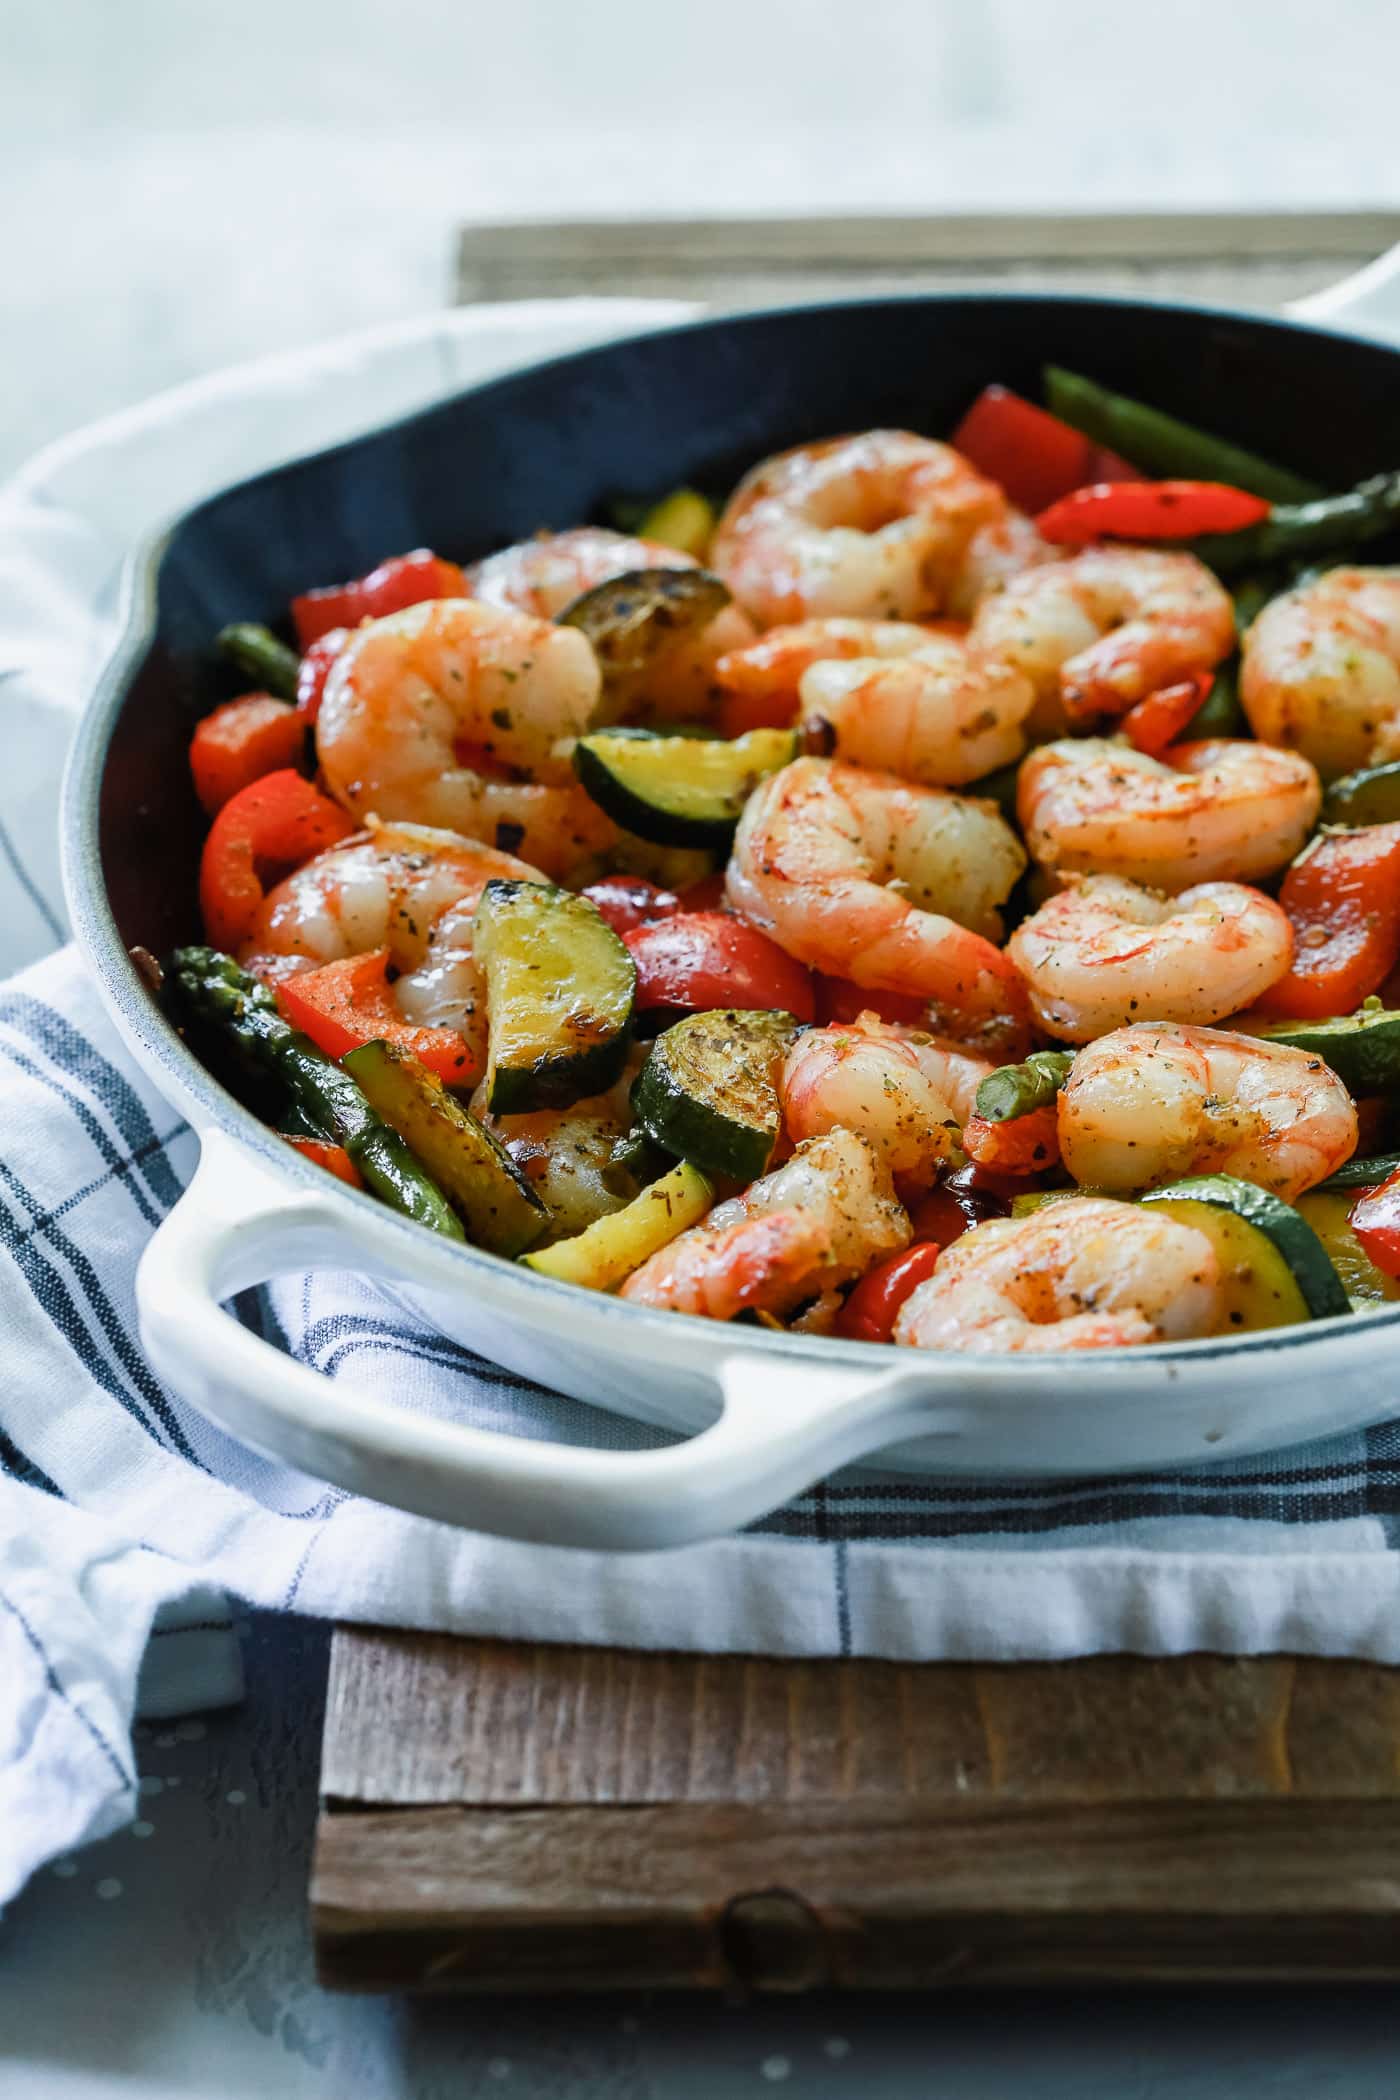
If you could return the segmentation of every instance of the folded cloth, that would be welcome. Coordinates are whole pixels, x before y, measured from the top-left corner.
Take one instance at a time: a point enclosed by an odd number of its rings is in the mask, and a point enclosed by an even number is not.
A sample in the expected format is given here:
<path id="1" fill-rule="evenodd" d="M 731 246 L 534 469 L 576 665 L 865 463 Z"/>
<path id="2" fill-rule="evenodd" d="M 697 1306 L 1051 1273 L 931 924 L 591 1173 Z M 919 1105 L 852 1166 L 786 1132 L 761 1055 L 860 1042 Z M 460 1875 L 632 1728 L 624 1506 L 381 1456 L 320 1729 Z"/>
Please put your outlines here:
<path id="1" fill-rule="evenodd" d="M 1295 1651 L 1400 1660 L 1400 1434 L 1391 1427 L 1253 1461 L 1122 1480 L 1014 1484 L 842 1475 L 736 1538 L 645 1559 L 515 1545 L 402 1515 L 267 1462 L 233 1442 L 155 1380 L 136 1342 L 133 1279 L 141 1248 L 190 1175 L 196 1141 L 121 1047 L 72 948 L 33 963 L 0 988 L 0 1310 L 7 1353 L 0 1389 L 0 1903 L 44 1857 L 113 1828 L 135 1811 L 129 1729 L 137 1694 L 161 1712 L 238 1696 L 226 1593 L 265 1607 L 506 1637 L 764 1653 L 1007 1660 L 1104 1652 Z M 460 314 L 206 383 L 50 451 L 0 498 L 0 665 L 8 761 L 0 782 L 0 936 L 12 960 L 52 947 L 63 929 L 52 847 L 53 791 L 64 733 L 102 649 L 120 551 L 162 516 L 228 479 L 536 354 L 670 316 L 673 309 L 592 303 Z M 643 1448 L 656 1432 L 521 1381 L 425 1328 L 356 1276 L 314 1273 L 243 1295 L 239 1315 L 330 1377 L 483 1426 L 609 1448 Z"/>

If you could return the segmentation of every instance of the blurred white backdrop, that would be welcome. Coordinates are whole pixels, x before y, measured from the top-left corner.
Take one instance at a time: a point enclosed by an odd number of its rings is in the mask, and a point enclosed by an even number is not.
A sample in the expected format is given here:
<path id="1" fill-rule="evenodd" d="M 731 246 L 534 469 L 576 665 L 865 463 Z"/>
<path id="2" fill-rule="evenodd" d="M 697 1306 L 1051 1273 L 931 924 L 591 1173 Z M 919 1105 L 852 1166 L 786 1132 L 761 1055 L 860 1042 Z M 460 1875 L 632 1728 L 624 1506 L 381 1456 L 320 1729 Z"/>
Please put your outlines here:
<path id="1" fill-rule="evenodd" d="M 38 8 L 4 0 L 0 93 L 0 271 L 5 288 L 0 471 L 60 429 L 223 363 L 441 304 L 450 294 L 453 228 L 466 218 L 734 211 L 1165 205 L 1393 205 L 1400 201 L 1400 9 L 1393 0 L 1269 0 L 865 0 L 839 7 L 802 0 L 717 0 L 665 9 L 652 0 L 420 0 L 395 7 L 369 0 L 46 0 Z"/>

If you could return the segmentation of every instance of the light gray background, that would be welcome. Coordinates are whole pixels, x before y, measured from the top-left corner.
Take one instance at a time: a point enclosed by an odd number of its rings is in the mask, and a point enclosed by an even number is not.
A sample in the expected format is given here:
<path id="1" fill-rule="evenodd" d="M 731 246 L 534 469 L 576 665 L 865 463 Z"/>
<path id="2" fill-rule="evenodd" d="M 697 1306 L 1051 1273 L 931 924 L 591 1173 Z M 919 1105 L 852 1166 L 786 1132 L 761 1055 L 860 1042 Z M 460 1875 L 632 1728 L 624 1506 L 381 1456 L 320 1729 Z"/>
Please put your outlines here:
<path id="1" fill-rule="evenodd" d="M 236 0 L 0 0 L 0 472 L 61 430 L 221 364 L 425 309 L 448 296 L 452 228 L 466 218 L 863 208 L 1400 205 L 1400 13 L 1391 0 L 1175 0 L 870 0 L 837 9 L 798 0 L 592 0 L 588 6 L 548 0 Z M 434 2100 L 440 2095 L 597 2096 L 597 2100 L 712 2100 L 775 2091 L 866 2100 L 1156 2100 L 1157 2095 L 1379 2100 L 1400 2088 L 1392 1993 L 1231 1993 L 770 2004 L 746 2010 L 668 2004 L 432 2007 L 328 1998 L 311 1982 L 303 1916 L 326 1632 L 258 1619 L 248 1631 L 251 1698 L 238 1714 L 145 1733 L 143 1825 L 37 1880 L 0 1926 L 0 2092 L 6 2100 L 155 2100 L 155 2096 Z"/>

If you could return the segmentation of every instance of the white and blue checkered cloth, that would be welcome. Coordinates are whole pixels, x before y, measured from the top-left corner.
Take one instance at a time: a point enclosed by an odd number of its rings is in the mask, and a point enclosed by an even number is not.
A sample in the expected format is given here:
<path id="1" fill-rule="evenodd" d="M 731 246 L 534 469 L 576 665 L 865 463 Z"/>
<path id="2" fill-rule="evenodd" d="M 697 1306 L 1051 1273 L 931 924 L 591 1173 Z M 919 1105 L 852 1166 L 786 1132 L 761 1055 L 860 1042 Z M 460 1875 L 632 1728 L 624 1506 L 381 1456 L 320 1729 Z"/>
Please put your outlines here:
<path id="1" fill-rule="evenodd" d="M 1014 1486 L 850 1475 L 827 1484 L 738 1538 L 647 1560 L 509 1545 L 388 1511 L 251 1456 L 159 1385 L 140 1356 L 132 1284 L 140 1249 L 192 1170 L 194 1139 L 125 1054 L 64 934 L 54 835 L 55 798 L 67 728 L 102 654 L 120 559 L 133 540 L 216 486 L 539 354 L 672 316 L 673 308 L 577 303 L 454 314 L 207 381 L 52 449 L 0 497 L 0 977 L 0 1075 L 0 1904 L 44 1858 L 112 1829 L 134 1813 L 132 1710 L 169 1713 L 237 1698 L 240 1684 L 228 1597 L 314 1614 L 538 1639 L 795 1654 L 1012 1659 L 1108 1651 L 1285 1650 L 1400 1660 L 1400 1430 L 1384 1429 L 1260 1460 L 1169 1475 Z M 245 1295 L 241 1315 L 329 1375 L 494 1428 L 620 1448 L 646 1443 L 650 1431 L 530 1386 L 422 1328 L 353 1276 L 316 1275 Z"/>

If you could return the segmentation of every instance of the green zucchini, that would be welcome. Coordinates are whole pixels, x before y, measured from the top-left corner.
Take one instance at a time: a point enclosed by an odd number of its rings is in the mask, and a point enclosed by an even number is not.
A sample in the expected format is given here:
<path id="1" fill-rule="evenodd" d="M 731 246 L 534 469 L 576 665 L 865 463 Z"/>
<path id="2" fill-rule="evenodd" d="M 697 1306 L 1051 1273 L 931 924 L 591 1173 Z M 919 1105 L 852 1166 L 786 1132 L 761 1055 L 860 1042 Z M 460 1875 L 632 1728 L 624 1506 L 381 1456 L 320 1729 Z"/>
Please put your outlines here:
<path id="1" fill-rule="evenodd" d="M 546 884 L 496 879 L 487 883 L 474 915 L 474 951 L 487 988 L 489 1021 L 486 1099 L 492 1115 L 515 1115 L 560 1106 L 607 1091 L 623 1073 L 631 1036 L 637 972 L 625 945 L 587 899 Z"/>
<path id="2" fill-rule="evenodd" d="M 603 695 L 595 720 L 615 722 L 646 701 L 648 680 L 656 663 L 678 639 L 705 627 L 732 599 L 720 577 L 694 566 L 684 568 L 632 570 L 608 579 L 580 595 L 557 615 L 558 623 L 579 627 L 591 644 L 602 675 Z"/>
<path id="3" fill-rule="evenodd" d="M 783 1121 L 777 1082 L 782 1062 L 798 1028 L 792 1016 L 773 1011 L 712 1010 L 685 1017 L 657 1039 L 633 1087 L 632 1106 L 637 1119 L 658 1145 L 709 1174 L 749 1182 L 766 1171 Z"/>
<path id="4" fill-rule="evenodd" d="M 1325 1061 L 1353 1095 L 1400 1092 L 1400 1012 L 1388 1010 L 1374 996 L 1352 1015 L 1311 1021 L 1279 1021 L 1251 1028 L 1249 1032 L 1258 1039 L 1297 1048 Z"/>
<path id="5" fill-rule="evenodd" d="M 1315 1189 L 1300 1197 L 1296 1207 L 1324 1247 L 1355 1309 L 1361 1309 L 1400 1299 L 1400 1282 L 1380 1270 L 1367 1254 L 1351 1224 L 1349 1215 L 1356 1200 L 1355 1192 Z"/>
<path id="6" fill-rule="evenodd" d="M 704 1217 L 714 1201 L 714 1191 L 704 1176 L 692 1165 L 682 1162 L 649 1186 L 625 1208 L 597 1220 L 580 1234 L 523 1257 L 526 1264 L 541 1274 L 597 1290 L 611 1290 L 660 1249 Z"/>
<path id="7" fill-rule="evenodd" d="M 1296 1208 L 1253 1184 L 1229 1175 L 1198 1176 L 1147 1192 L 1139 1199 L 1202 1231 L 1212 1243 L 1219 1259 L 1224 1289 L 1223 1333 L 1257 1331 L 1350 1312 L 1349 1297 L 1321 1240 Z"/>
<path id="8" fill-rule="evenodd" d="M 1326 788 L 1321 813 L 1322 822 L 1357 828 L 1400 820 L 1400 760 L 1357 771 L 1336 780 Z"/>
<path id="9" fill-rule="evenodd" d="M 546 1227 L 548 1212 L 496 1137 L 466 1112 L 438 1078 L 400 1048 L 377 1039 L 351 1050 L 341 1061 L 381 1119 L 395 1130 L 445 1193 L 475 1244 L 500 1255 L 516 1256 L 537 1239 Z"/>
<path id="10" fill-rule="evenodd" d="M 671 492 L 645 512 L 636 529 L 640 538 L 672 547 L 700 561 L 704 559 L 718 521 L 715 506 L 704 496 L 690 487 L 680 487 Z"/>
<path id="11" fill-rule="evenodd" d="M 656 734 L 640 729 L 616 729 L 582 737 L 574 748 L 573 761 L 578 777 L 592 799 L 627 830 L 657 843 L 706 847 L 726 847 L 747 799 L 757 784 L 796 756 L 797 738 L 791 730 L 759 728 L 731 741 Z"/>
<path id="12" fill-rule="evenodd" d="M 1318 1186 L 1317 1193 L 1330 1193 L 1338 1191 L 1352 1191 L 1377 1187 L 1400 1168 L 1400 1152 L 1368 1157 L 1355 1157 L 1348 1161 Z"/>

